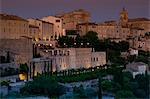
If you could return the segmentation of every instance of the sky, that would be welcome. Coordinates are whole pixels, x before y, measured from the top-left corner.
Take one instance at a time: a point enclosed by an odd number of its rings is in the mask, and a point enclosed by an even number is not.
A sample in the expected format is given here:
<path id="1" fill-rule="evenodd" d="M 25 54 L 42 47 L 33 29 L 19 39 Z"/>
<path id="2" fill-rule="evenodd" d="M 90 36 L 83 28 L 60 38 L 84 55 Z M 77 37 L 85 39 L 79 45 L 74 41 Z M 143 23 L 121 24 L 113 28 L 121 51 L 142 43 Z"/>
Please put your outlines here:
<path id="1" fill-rule="evenodd" d="M 24 18 L 39 18 L 50 15 L 55 15 L 63 12 L 67 12 L 72 11 L 76 9 L 84 9 L 90 12 L 91 14 L 91 18 L 90 20 L 94 22 L 98 21 L 99 22 L 110 20 L 118 20 L 119 18 L 119 14 L 122 8 L 124 7 L 127 9 L 129 16 L 129 18 L 133 18 L 142 17 L 150 18 L 150 10 L 149 12 L 150 6 L 150 0 L 0 0 L 0 11 L 6 13 L 10 14 L 14 14 L 20 16 Z"/>

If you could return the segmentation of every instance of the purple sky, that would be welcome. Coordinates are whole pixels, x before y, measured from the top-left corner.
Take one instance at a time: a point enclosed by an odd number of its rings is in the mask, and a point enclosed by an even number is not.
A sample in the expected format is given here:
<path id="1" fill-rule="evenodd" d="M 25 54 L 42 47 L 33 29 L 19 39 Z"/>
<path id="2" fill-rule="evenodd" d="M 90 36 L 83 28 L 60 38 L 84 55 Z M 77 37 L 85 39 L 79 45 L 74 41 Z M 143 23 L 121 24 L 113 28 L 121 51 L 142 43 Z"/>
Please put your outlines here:
<path id="1" fill-rule="evenodd" d="M 94 21 L 99 21 L 99 22 L 107 20 L 117 20 L 119 17 L 120 10 L 124 7 L 128 10 L 129 16 L 129 18 L 139 17 L 143 17 L 150 18 L 150 11 L 147 9 L 150 9 L 150 0 L 1 0 L 1 11 L 7 13 L 11 14 L 15 14 L 25 18 L 29 18 L 34 17 L 39 18 L 43 16 L 52 15 L 54 15 L 58 13 L 71 11 L 75 9 L 79 9 L 81 8 L 86 10 L 90 12 L 91 14 L 91 20 Z"/>

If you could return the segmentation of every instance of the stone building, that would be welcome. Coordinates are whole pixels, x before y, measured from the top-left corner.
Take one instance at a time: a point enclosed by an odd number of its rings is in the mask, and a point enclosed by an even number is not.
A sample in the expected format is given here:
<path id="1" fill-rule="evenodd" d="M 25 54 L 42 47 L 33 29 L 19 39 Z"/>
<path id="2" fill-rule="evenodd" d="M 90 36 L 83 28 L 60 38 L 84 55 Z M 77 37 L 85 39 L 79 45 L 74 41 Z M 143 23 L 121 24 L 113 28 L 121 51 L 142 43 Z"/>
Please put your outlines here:
<path id="1" fill-rule="evenodd" d="M 98 30 L 98 24 L 94 23 L 80 23 L 82 24 L 77 24 L 77 28 L 78 32 L 80 35 L 81 36 L 85 35 L 88 31 L 92 31 L 97 32 Z"/>
<path id="2" fill-rule="evenodd" d="M 3 48 L 6 52 L 15 53 L 13 54 L 9 54 L 11 55 L 9 56 L 14 58 L 10 60 L 13 60 L 10 62 L 14 62 L 18 64 L 23 63 L 28 63 L 32 58 L 32 39 L 30 38 L 24 38 L 24 37 L 20 39 L 0 39 L 0 48 Z"/>
<path id="3" fill-rule="evenodd" d="M 126 65 L 126 70 L 132 73 L 133 77 L 134 79 L 136 75 L 141 74 L 145 74 L 146 70 L 148 70 L 148 65 L 142 62 L 133 62 Z"/>
<path id="4" fill-rule="evenodd" d="M 53 37 L 51 38 L 55 39 L 58 39 L 59 36 L 65 35 L 65 31 L 62 26 L 62 19 L 54 16 L 45 16 L 47 17 L 43 17 L 41 20 L 48 22 L 53 23 L 54 27 L 53 25 Z"/>
<path id="5" fill-rule="evenodd" d="M 4 14 L 0 14 L 0 39 L 20 39 L 22 35 L 23 36 L 24 36 L 28 37 L 29 35 L 29 26 L 28 21 L 18 16 L 14 15 Z"/>
<path id="6" fill-rule="evenodd" d="M 33 25 L 29 25 L 29 33 L 31 38 L 32 36 L 33 41 L 38 41 L 38 40 L 40 37 L 39 33 L 40 31 L 39 27 Z"/>
<path id="7" fill-rule="evenodd" d="M 29 28 L 33 30 L 33 25 L 34 27 L 38 27 L 39 29 L 39 36 L 38 34 L 39 38 L 33 38 L 37 41 L 50 41 L 54 39 L 54 30 L 53 25 L 54 27 L 53 23 L 48 22 L 38 19 L 28 19 L 30 27 L 32 24 L 32 27 Z M 35 28 L 34 29 L 35 31 Z"/>
<path id="8" fill-rule="evenodd" d="M 76 30 L 76 25 L 82 23 L 87 23 L 89 21 L 90 13 L 82 9 L 77 9 L 79 10 L 75 10 L 71 12 L 60 14 L 55 17 L 58 17 L 62 19 L 63 28 L 66 30 Z"/>
<path id="9" fill-rule="evenodd" d="M 80 35 L 85 35 L 85 33 L 89 31 L 90 30 L 91 30 L 98 33 L 98 38 L 100 39 L 104 39 L 109 38 L 114 40 L 115 41 L 120 41 L 124 40 L 127 41 L 127 39 L 131 38 L 135 38 L 144 36 L 146 32 L 149 32 L 150 30 L 150 20 L 146 18 L 139 18 L 129 19 L 128 17 L 128 13 L 126 9 L 124 8 L 123 8 L 120 13 L 120 17 L 118 21 L 114 21 L 114 20 L 107 21 L 100 23 L 82 23 L 77 25 L 77 30 L 78 30 Z"/>
<path id="10" fill-rule="evenodd" d="M 46 57 L 53 60 L 52 63 L 53 61 L 53 71 L 58 70 L 58 71 L 68 69 L 84 68 L 88 68 L 92 66 L 98 66 L 102 65 L 101 66 L 106 64 L 106 53 L 104 52 L 96 52 L 92 51 L 92 48 L 56 48 L 52 50 L 45 50 L 41 51 L 41 55 L 44 57 Z"/>
<path id="11" fill-rule="evenodd" d="M 30 38 L 29 31 L 29 26 L 28 21 L 18 16 L 6 14 L 0 14 L 0 44 L 0 48 L 3 52 L 0 54 L 2 58 L 6 57 L 5 53 L 9 53 L 9 57 L 11 58 L 9 62 L 14 62 L 19 64 L 20 63 L 25 63 L 29 61 L 31 58 L 32 60 L 32 39 Z"/>
<path id="12" fill-rule="evenodd" d="M 149 29 L 150 25 L 150 19 L 144 18 L 132 18 L 134 19 L 130 19 L 129 18 L 128 23 L 131 28 L 136 28 L 143 29 L 145 33 L 150 31 L 150 27 Z"/>

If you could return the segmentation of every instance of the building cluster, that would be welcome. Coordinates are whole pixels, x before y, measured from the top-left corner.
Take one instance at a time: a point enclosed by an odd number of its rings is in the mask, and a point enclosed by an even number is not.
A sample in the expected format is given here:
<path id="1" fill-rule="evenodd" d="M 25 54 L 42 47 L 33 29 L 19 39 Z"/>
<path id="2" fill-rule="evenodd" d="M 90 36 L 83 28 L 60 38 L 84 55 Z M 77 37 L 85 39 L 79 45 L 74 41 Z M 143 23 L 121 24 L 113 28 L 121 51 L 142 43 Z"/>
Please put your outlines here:
<path id="1" fill-rule="evenodd" d="M 24 19 L 18 16 L 14 15 L 4 14 L 0 14 L 0 51 L 1 49 L 0 56 L 0 62 L 5 63 L 9 57 L 10 62 L 14 62 L 19 64 L 22 63 L 33 63 L 34 61 L 33 57 L 37 57 L 37 52 L 39 53 L 39 57 L 43 57 L 51 60 L 54 70 L 60 70 L 76 68 L 88 68 L 92 66 L 97 66 L 106 64 L 106 52 L 96 52 L 91 48 L 57 48 L 56 46 L 58 38 L 62 36 L 67 35 L 66 31 L 74 30 L 76 32 L 72 35 L 78 34 L 82 36 L 86 34 L 88 31 L 92 31 L 97 32 L 99 39 L 104 39 L 109 38 L 115 41 L 123 41 L 121 40 L 129 41 L 131 47 L 147 51 L 150 51 L 150 32 L 149 34 L 150 28 L 150 20 L 145 18 L 141 18 L 129 19 L 128 16 L 128 12 L 123 8 L 121 12 L 119 21 L 106 21 L 101 23 L 89 22 L 90 17 L 90 13 L 82 9 L 76 10 L 68 13 L 64 13 L 53 16 L 46 16 L 42 18 L 36 19 L 37 18 Z M 49 47 L 54 49 L 45 50 Z M 37 62 L 37 65 L 44 61 Z M 40 68 L 36 70 L 41 70 Z"/>

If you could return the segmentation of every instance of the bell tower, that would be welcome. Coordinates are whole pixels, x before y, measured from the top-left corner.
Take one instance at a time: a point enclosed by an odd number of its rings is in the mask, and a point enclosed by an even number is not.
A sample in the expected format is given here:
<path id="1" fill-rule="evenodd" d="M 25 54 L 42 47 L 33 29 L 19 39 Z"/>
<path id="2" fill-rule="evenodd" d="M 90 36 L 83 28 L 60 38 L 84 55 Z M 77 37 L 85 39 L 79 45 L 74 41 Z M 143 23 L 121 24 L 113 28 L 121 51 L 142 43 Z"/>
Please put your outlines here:
<path id="1" fill-rule="evenodd" d="M 127 25 L 128 19 L 128 13 L 126 9 L 124 7 L 120 13 L 120 20 L 119 21 L 120 25 L 125 26 Z"/>

